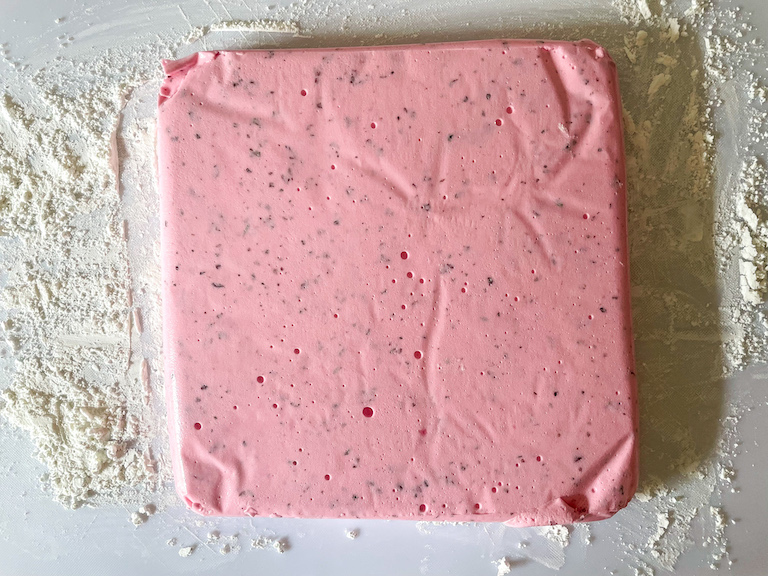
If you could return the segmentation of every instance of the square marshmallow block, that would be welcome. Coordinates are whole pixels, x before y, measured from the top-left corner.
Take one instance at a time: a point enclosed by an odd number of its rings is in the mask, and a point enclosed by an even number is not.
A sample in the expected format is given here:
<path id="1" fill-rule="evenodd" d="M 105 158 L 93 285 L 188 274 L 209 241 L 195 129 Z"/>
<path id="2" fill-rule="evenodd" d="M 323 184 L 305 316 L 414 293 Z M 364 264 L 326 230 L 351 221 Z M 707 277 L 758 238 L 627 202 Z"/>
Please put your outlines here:
<path id="1" fill-rule="evenodd" d="M 637 484 L 637 403 L 629 299 L 625 173 L 619 92 L 615 65 L 603 48 L 591 42 L 494 41 L 341 49 L 204 52 L 165 65 L 166 75 L 159 98 L 157 143 L 161 198 L 165 377 L 174 475 L 179 493 L 190 507 L 205 515 L 386 518 L 508 522 L 516 526 L 606 519 L 629 502 Z"/>

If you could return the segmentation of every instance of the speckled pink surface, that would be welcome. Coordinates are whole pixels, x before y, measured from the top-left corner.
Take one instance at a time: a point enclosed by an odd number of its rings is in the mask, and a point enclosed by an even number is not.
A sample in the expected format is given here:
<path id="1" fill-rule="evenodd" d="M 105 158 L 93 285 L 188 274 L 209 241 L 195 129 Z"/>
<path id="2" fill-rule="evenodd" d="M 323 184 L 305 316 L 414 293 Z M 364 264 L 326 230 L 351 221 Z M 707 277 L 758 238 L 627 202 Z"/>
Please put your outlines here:
<path id="1" fill-rule="evenodd" d="M 627 504 L 637 483 L 637 404 L 629 305 L 624 158 L 616 68 L 608 55 L 592 42 L 496 41 L 401 47 L 200 53 L 180 62 L 168 62 L 159 101 L 158 158 L 161 196 L 165 373 L 174 474 L 179 494 L 202 514 L 508 521 L 516 526 L 605 519 Z"/>

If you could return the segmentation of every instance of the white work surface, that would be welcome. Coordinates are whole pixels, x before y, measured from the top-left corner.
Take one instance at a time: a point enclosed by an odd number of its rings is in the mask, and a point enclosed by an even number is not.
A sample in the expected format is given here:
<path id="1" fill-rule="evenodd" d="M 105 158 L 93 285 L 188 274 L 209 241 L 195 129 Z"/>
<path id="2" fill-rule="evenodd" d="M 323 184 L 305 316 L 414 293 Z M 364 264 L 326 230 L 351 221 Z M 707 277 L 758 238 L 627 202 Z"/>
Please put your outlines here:
<path id="1" fill-rule="evenodd" d="M 0 422 L 0 575 L 158 575 L 210 573 L 276 575 L 364 574 L 371 575 L 495 575 L 494 560 L 511 558 L 512 574 L 531 575 L 633 574 L 631 528 L 626 511 L 590 526 L 591 543 L 585 543 L 583 528 L 571 528 L 570 545 L 564 549 L 565 562 L 558 572 L 546 566 L 557 562 L 558 547 L 551 548 L 535 529 L 513 529 L 500 524 L 424 525 L 401 521 L 305 520 L 247 518 L 203 519 L 180 505 L 167 508 L 138 528 L 129 521 L 133 509 L 109 508 L 66 510 L 40 489 L 38 479 L 46 470 L 31 455 L 34 449 L 27 435 Z M 138 31 L 178 29 L 180 35 L 192 25 L 203 26 L 222 19 L 248 18 L 250 0 L 226 3 L 204 0 L 183 2 L 119 0 L 4 0 L 0 20 L 0 43 L 14 58 L 40 65 L 63 33 L 79 38 L 81 33 L 97 46 L 116 45 Z M 739 421 L 740 448 L 734 460 L 735 481 L 717 500 L 733 523 L 725 528 L 731 567 L 725 561 L 721 570 L 742 576 L 768 574 L 768 442 L 764 441 L 768 419 L 768 370 L 762 365 L 727 379 L 721 386 L 720 413 L 726 414 L 729 403 L 739 401 L 755 407 Z M 413 41 L 464 39 L 506 35 L 520 30 L 525 23 L 557 23 L 559 19 L 577 13 L 582 20 L 619 21 L 608 2 L 562 0 L 542 9 L 535 0 L 457 2 L 435 0 L 421 1 L 409 17 L 409 29 L 422 27 L 424 34 Z M 366 19 L 367 3 L 360 3 L 360 14 L 353 13 L 341 26 L 329 24 L 327 35 L 316 38 L 316 45 L 375 43 L 376 31 L 369 26 L 355 38 L 357 18 Z M 692 549 L 683 554 L 674 573 L 685 575 L 710 573 L 707 549 Z M 251 538 L 267 533 L 289 539 L 290 549 L 282 555 L 270 550 L 251 550 Z M 768 11 L 763 0 L 747 0 L 737 3 L 754 13 L 751 22 L 768 38 Z M 206 545 L 206 535 L 215 529 L 224 537 L 238 534 L 241 550 L 223 556 L 218 545 Z M 717 419 L 699 422 L 704 434 L 716 435 L 721 425 Z M 13 362 L 5 357 L 0 388 L 9 384 Z M 198 543 L 194 555 L 180 559 L 179 546 Z M 638 363 L 654 363 L 654 357 L 645 350 L 638 350 Z M 696 410 L 695 401 L 675 408 L 680 411 Z M 358 529 L 360 536 L 351 541 L 344 531 Z M 226 38 L 209 43 L 208 47 L 226 47 Z M 312 46 L 314 38 L 302 38 L 296 45 Z M 387 19 L 387 31 L 391 34 L 397 18 Z M 63 25 L 53 23 L 55 18 L 66 17 Z M 400 10 L 407 2 L 390 2 Z M 329 2 L 329 15 L 338 8 Z M 165 544 L 176 537 L 179 545 Z"/>

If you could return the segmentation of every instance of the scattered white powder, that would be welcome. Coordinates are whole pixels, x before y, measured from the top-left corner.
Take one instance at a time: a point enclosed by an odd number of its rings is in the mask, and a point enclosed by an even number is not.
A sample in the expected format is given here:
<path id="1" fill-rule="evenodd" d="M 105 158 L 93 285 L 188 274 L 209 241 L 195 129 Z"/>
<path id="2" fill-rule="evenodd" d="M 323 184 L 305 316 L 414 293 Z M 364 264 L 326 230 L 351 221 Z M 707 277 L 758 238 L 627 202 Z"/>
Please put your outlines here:
<path id="1" fill-rule="evenodd" d="M 661 545 L 669 527 L 672 511 L 661 512 L 656 514 L 656 530 L 651 536 L 648 541 L 648 545 L 651 550 L 651 554 L 656 558 L 667 564 L 671 561 L 667 557 L 670 553 L 670 549 Z"/>
<path id="2" fill-rule="evenodd" d="M 240 547 L 238 543 L 239 536 L 236 534 L 229 536 L 223 536 L 219 530 L 212 530 L 207 535 L 205 546 L 210 550 L 217 550 L 222 555 L 228 555 L 231 553 L 240 551 Z M 264 547 L 267 547 L 266 542 Z"/>
<path id="3" fill-rule="evenodd" d="M 510 559 L 506 557 L 499 559 L 494 562 L 497 568 L 497 576 L 505 576 L 511 573 L 513 565 Z"/>
<path id="4" fill-rule="evenodd" d="M 589 523 L 586 523 L 575 526 L 575 532 L 581 536 L 583 544 L 586 545 L 591 545 L 593 538 L 590 525 Z"/>
<path id="5" fill-rule="evenodd" d="M 157 508 L 154 504 L 150 503 L 141 507 L 136 511 L 132 513 L 130 518 L 132 523 L 136 526 L 139 526 L 145 523 L 149 520 L 150 516 L 154 515 L 157 511 Z"/>
<path id="6" fill-rule="evenodd" d="M 238 31 L 261 32 L 268 32 L 290 34 L 299 34 L 301 30 L 299 26 L 294 22 L 290 22 L 269 20 L 230 20 L 228 21 L 223 21 L 211 24 L 204 33 L 220 31 Z"/>
<path id="7" fill-rule="evenodd" d="M 641 560 L 633 567 L 633 572 L 635 576 L 655 576 L 656 574 L 655 570 L 650 566 Z"/>
<path id="8" fill-rule="evenodd" d="M 676 42 L 680 38 L 681 32 L 681 28 L 679 22 L 677 18 L 667 18 L 663 25 L 663 31 L 661 36 L 662 40 L 667 41 L 672 43 Z"/>
<path id="9" fill-rule="evenodd" d="M 415 526 L 418 532 L 425 535 L 431 534 L 435 523 L 428 522 L 424 521 L 418 521 Z"/>
<path id="10" fill-rule="evenodd" d="M 726 557 L 727 553 L 724 536 L 725 529 L 727 525 L 726 517 L 724 512 L 721 508 L 713 506 L 709 508 L 710 515 L 715 527 L 715 534 L 709 538 L 708 545 L 715 545 L 715 551 L 712 553 L 710 565 L 711 570 L 719 570 L 721 561 Z M 731 560 L 727 559 L 727 564 L 732 564 Z"/>
<path id="11" fill-rule="evenodd" d="M 232 534 L 234 535 L 220 537 L 219 544 L 220 544 L 219 553 L 223 555 L 227 555 L 237 553 L 241 550 L 239 543 L 239 534 Z"/>
<path id="12" fill-rule="evenodd" d="M 76 98 L 66 98 L 54 90 L 40 90 L 33 102 L 23 106 L 8 93 L 0 101 L 0 229 L 8 278 L 0 297 L 4 319 L 2 329 L 17 358 L 16 385 L 3 393 L 3 413 L 10 422 L 30 432 L 40 458 L 49 467 L 45 482 L 60 502 L 74 508 L 102 494 L 116 499 L 133 486 L 153 483 L 152 473 L 146 468 L 142 454 L 146 446 L 141 422 L 127 400 L 132 389 L 126 372 L 130 343 L 127 296 L 127 264 L 124 244 L 113 216 L 120 205 L 110 155 L 110 144 L 122 98 L 119 85 L 81 93 Z"/>
<path id="13" fill-rule="evenodd" d="M 740 224 L 739 257 L 740 288 L 744 301 L 750 304 L 759 305 L 768 299 L 768 280 L 766 274 L 768 263 L 768 217 L 764 203 L 768 189 L 765 167 L 753 156 L 744 163 L 739 177 L 739 181 L 747 193 L 737 199 L 735 205 L 736 214 Z"/>
<path id="14" fill-rule="evenodd" d="M 260 536 L 252 541 L 251 544 L 252 548 L 259 549 L 271 549 L 281 554 L 283 554 L 291 548 L 289 539 L 285 537 L 278 539 L 265 536 Z"/>
<path id="15" fill-rule="evenodd" d="M 648 20 L 652 19 L 653 15 L 648 4 L 647 0 L 613 0 L 612 4 L 619 13 L 622 19 L 625 23 L 637 26 Z"/>
<path id="16" fill-rule="evenodd" d="M 671 75 L 667 73 L 660 73 L 654 76 L 648 89 L 648 96 L 649 102 L 654 98 L 659 90 L 663 87 L 667 86 L 671 83 L 672 79 Z"/>
<path id="17" fill-rule="evenodd" d="M 136 526 L 142 525 L 142 524 L 146 523 L 149 518 L 149 515 L 143 512 L 138 511 L 131 514 L 131 522 Z"/>
<path id="18" fill-rule="evenodd" d="M 186 558 L 191 556 L 194 552 L 197 546 L 193 545 L 192 546 L 188 546 L 180 548 L 178 552 L 179 556 L 183 558 Z"/>
<path id="19" fill-rule="evenodd" d="M 278 552 L 278 553 L 282 554 L 289 550 L 291 546 L 288 538 L 284 538 L 277 540 L 273 543 L 272 548 Z"/>
<path id="20" fill-rule="evenodd" d="M 549 526 L 541 528 L 540 531 L 545 537 L 562 548 L 567 547 L 570 541 L 570 534 L 569 530 L 566 526 L 558 525 L 556 526 Z"/>
<path id="21" fill-rule="evenodd" d="M 201 39 L 211 32 L 263 32 L 281 34 L 289 34 L 295 37 L 301 37 L 301 28 L 294 22 L 262 19 L 260 20 L 230 20 L 217 22 L 206 26 L 194 27 L 186 39 L 186 43 L 191 43 Z"/>
<path id="22" fill-rule="evenodd" d="M 162 395 L 162 388 L 149 389 L 150 369 L 139 348 L 144 321 L 133 302 L 120 198 L 116 177 L 115 135 L 125 95 L 142 83 L 169 46 L 160 45 L 124 51 L 110 50 L 88 59 L 87 63 L 58 60 L 35 73 L 26 73 L 20 65 L 7 75 L 7 92 L 0 95 L 0 252 L 5 272 L 0 293 L 0 333 L 14 350 L 15 368 L 12 387 L 6 381 L 0 404 L 0 413 L 10 423 L 28 431 L 36 447 L 36 455 L 48 468 L 42 482 L 58 501 L 69 507 L 106 504 L 138 505 L 167 481 L 170 471 L 153 456 L 165 439 L 164 420 L 148 405 L 151 394 Z M 157 501 L 163 505 L 172 493 L 166 490 Z M 143 521 L 138 514 L 131 521 Z"/>

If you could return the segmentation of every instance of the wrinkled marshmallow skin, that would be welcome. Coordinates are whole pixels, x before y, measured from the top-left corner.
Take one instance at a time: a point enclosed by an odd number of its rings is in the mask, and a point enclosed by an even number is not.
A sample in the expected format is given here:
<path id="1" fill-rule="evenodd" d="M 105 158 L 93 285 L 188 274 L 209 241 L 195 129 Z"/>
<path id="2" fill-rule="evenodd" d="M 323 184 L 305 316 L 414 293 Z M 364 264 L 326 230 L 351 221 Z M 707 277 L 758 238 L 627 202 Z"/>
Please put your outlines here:
<path id="1" fill-rule="evenodd" d="M 537 525 L 603 519 L 627 505 L 637 484 L 637 403 L 629 295 L 625 173 L 619 92 L 615 65 L 603 49 L 592 42 L 494 41 L 392 47 L 200 53 L 181 61 L 167 63 L 158 109 L 158 167 L 161 196 L 165 375 L 173 465 L 177 489 L 189 506 L 205 515 L 387 518 L 507 522 L 513 525 Z"/>

